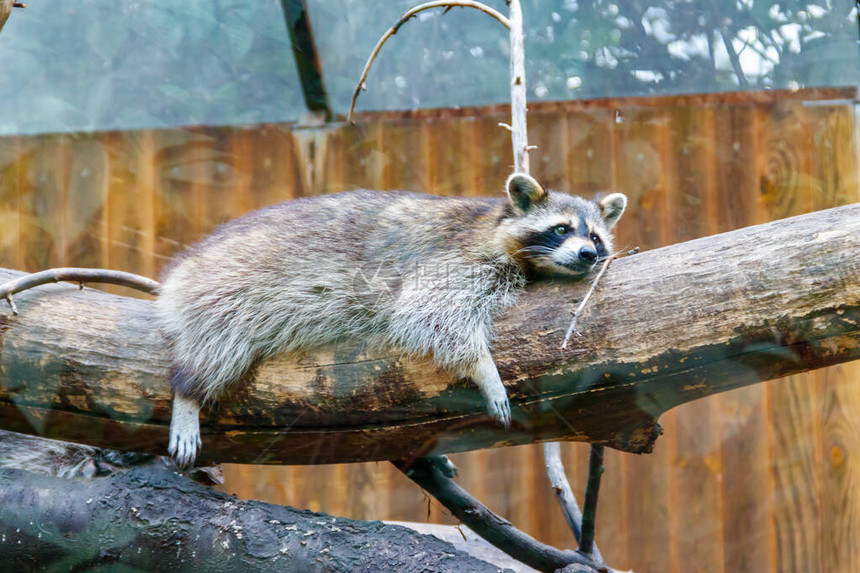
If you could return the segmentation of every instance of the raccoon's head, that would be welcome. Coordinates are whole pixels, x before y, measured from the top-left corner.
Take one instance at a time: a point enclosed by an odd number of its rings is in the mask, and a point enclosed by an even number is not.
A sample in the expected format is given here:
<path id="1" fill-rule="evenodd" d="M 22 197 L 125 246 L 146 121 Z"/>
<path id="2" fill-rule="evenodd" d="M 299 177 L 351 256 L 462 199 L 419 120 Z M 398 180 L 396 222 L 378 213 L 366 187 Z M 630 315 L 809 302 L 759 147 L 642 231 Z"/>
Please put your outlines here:
<path id="1" fill-rule="evenodd" d="M 621 216 L 627 204 L 624 194 L 614 193 L 593 201 L 554 191 L 547 191 L 533 178 L 523 173 L 515 173 L 509 177 L 506 185 L 509 202 L 505 214 L 500 221 L 500 229 L 505 235 L 509 253 L 524 266 L 539 273 L 544 273 L 583 276 L 613 252 L 611 230 Z"/>

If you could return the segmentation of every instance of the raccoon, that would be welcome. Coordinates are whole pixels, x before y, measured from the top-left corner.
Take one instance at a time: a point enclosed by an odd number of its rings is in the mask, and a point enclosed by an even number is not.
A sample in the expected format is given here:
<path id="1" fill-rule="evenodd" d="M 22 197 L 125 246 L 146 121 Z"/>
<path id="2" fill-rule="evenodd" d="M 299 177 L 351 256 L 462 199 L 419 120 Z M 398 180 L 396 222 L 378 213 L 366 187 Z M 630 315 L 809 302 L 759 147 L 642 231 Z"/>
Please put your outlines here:
<path id="1" fill-rule="evenodd" d="M 238 380 L 258 361 L 278 353 L 295 353 L 346 341 L 396 348 L 406 355 L 426 356 L 458 377 L 471 379 L 482 393 L 488 413 L 506 428 L 512 420 L 508 397 L 490 351 L 493 319 L 513 304 L 530 278 L 545 274 L 584 277 L 612 252 L 611 230 L 628 204 L 625 195 L 616 192 L 594 202 L 542 187 L 533 177 L 515 172 L 506 182 L 507 198 L 448 198 L 405 192 L 357 191 L 293 200 L 252 212 L 224 225 L 183 254 L 165 274 L 156 304 L 158 321 L 172 352 L 171 387 L 174 393 L 169 452 L 182 467 L 192 464 L 201 445 L 199 427 L 200 405 L 216 398 L 233 382 Z M 356 277 L 372 279 L 379 288 L 357 288 Z"/>

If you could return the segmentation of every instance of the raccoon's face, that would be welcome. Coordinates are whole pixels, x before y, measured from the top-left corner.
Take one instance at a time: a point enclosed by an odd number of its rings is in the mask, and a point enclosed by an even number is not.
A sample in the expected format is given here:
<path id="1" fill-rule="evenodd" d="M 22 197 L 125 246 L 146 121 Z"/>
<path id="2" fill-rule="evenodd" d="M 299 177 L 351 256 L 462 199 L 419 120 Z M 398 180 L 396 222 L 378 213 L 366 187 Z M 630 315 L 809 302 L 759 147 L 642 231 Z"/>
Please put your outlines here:
<path id="1" fill-rule="evenodd" d="M 510 202 L 508 215 L 500 225 L 511 238 L 512 255 L 527 267 L 541 273 L 583 276 L 592 270 L 612 252 L 612 236 L 610 231 L 621 216 L 627 204 L 624 194 L 614 193 L 594 202 L 554 191 L 547 192 L 537 181 L 528 175 L 518 173 L 508 177 L 507 190 Z"/>

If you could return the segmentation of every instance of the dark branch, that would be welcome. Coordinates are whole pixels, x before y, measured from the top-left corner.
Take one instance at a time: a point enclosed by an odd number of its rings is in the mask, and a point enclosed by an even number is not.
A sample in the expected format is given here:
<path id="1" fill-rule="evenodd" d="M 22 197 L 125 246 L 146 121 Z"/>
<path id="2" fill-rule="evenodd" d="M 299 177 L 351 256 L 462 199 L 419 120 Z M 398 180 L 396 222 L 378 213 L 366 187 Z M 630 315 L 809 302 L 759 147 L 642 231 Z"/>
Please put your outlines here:
<path id="1" fill-rule="evenodd" d="M 483 538 L 515 559 L 543 572 L 553 572 L 573 563 L 585 567 L 587 571 L 605 572 L 610 570 L 586 556 L 573 551 L 564 551 L 543 544 L 515 528 L 512 524 L 494 513 L 458 485 L 447 474 L 449 465 L 444 457 L 437 456 L 426 458 L 420 458 L 409 464 L 405 462 L 392 462 L 396 467 L 440 502 L 457 518 Z"/>
<path id="2" fill-rule="evenodd" d="M 194 483 L 170 471 L 149 467 L 122 471 L 113 476 L 90 479 L 68 479 L 0 467 L 0 561 L 8 571 L 54 570 L 79 571 L 101 568 L 105 570 L 245 572 L 286 571 L 321 571 L 349 573 L 356 571 L 401 571 L 413 573 L 429 571 L 494 573 L 499 568 L 458 550 L 451 544 L 397 525 L 358 521 L 253 501 L 244 501 Z"/>
<path id="3" fill-rule="evenodd" d="M 588 481 L 585 495 L 582 520 L 582 530 L 579 548 L 579 552 L 589 555 L 593 554 L 597 506 L 600 484 L 603 471 L 604 446 L 592 443 L 590 456 Z"/>

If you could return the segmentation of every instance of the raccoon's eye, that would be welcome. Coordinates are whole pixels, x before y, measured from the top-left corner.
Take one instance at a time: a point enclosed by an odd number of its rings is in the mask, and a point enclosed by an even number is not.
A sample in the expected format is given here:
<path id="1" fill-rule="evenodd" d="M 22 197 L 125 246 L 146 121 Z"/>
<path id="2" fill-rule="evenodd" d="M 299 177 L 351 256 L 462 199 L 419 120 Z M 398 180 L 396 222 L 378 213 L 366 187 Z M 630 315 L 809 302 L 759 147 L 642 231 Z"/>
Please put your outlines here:
<path id="1" fill-rule="evenodd" d="M 602 243 L 601 239 L 598 235 L 594 234 L 592 234 L 590 238 L 591 241 L 596 245 L 598 245 Z"/>
<path id="2" fill-rule="evenodd" d="M 568 233 L 570 228 L 566 225 L 562 224 L 561 225 L 557 225 L 553 230 L 558 235 L 564 235 Z"/>

